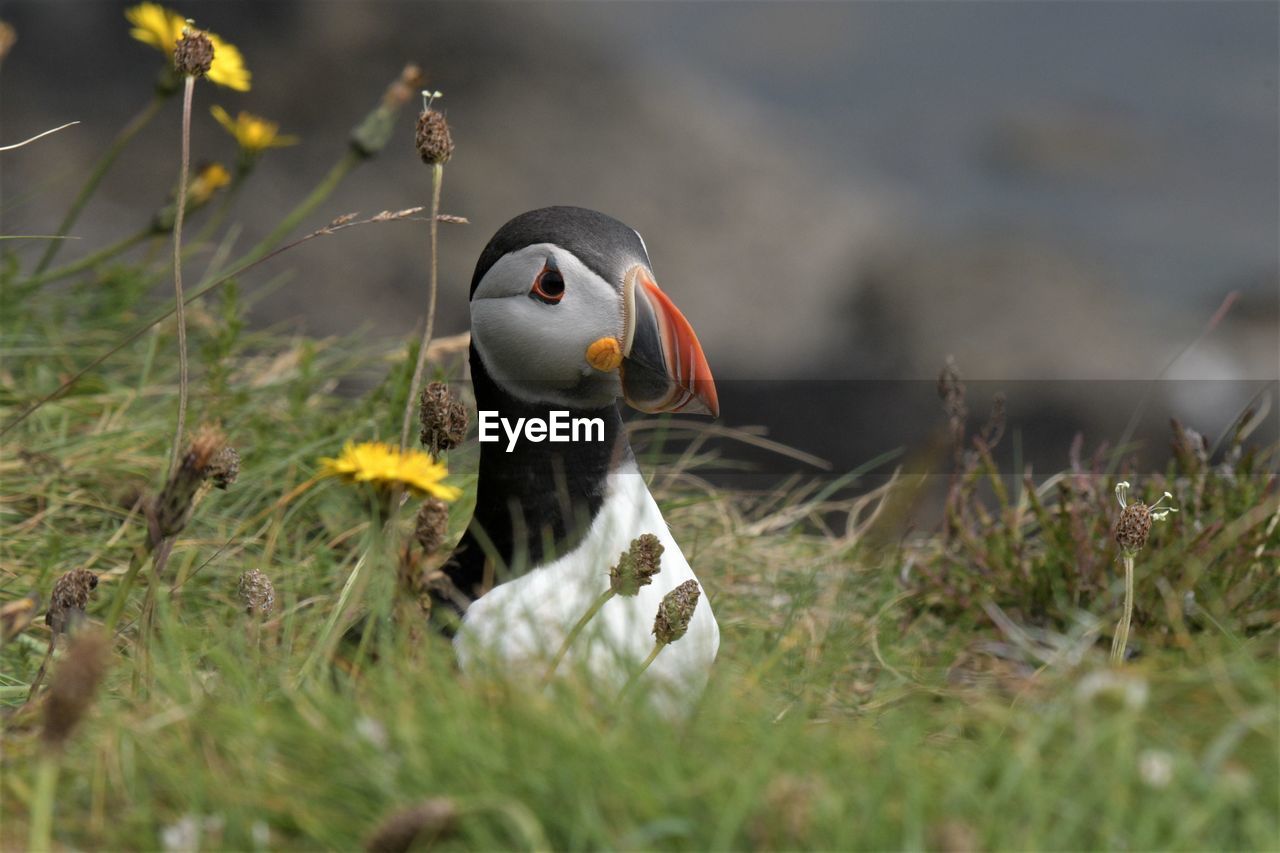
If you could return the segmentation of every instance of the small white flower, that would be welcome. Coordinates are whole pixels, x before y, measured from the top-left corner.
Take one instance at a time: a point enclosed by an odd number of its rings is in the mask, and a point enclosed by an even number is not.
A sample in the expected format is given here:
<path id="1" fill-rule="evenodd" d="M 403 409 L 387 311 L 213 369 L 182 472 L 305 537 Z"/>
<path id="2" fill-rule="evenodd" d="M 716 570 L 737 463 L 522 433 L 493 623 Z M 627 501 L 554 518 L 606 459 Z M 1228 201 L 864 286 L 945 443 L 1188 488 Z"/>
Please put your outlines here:
<path id="1" fill-rule="evenodd" d="M 1138 757 L 1138 767 L 1139 775 L 1143 782 L 1155 789 L 1162 789 L 1168 786 L 1173 776 L 1173 758 L 1168 752 L 1161 750 L 1149 749 L 1141 752 Z"/>
<path id="2" fill-rule="evenodd" d="M 386 728 L 377 720 L 367 716 L 361 716 L 356 721 L 355 725 L 356 733 L 368 742 L 381 750 L 388 748 L 389 740 Z"/>
<path id="3" fill-rule="evenodd" d="M 1129 710 L 1137 711 L 1145 707 L 1149 693 L 1147 682 L 1141 678 L 1122 674 L 1114 670 L 1094 670 L 1082 678 L 1076 688 L 1077 699 L 1082 702 L 1090 702 L 1101 696 L 1116 698 Z"/>
<path id="4" fill-rule="evenodd" d="M 200 838 L 200 824 L 194 815 L 186 814 L 175 823 L 163 828 L 161 832 L 161 841 L 163 848 L 167 851 L 198 851 Z"/>
<path id="5" fill-rule="evenodd" d="M 1162 501 L 1174 499 L 1170 491 L 1164 491 L 1160 499 L 1147 508 L 1151 511 L 1152 518 L 1156 520 L 1164 520 L 1172 512 L 1179 511 L 1172 506 L 1162 507 Z M 1119 481 L 1115 487 L 1116 498 L 1122 510 L 1127 509 L 1129 492 L 1132 485 L 1126 481 Z"/>

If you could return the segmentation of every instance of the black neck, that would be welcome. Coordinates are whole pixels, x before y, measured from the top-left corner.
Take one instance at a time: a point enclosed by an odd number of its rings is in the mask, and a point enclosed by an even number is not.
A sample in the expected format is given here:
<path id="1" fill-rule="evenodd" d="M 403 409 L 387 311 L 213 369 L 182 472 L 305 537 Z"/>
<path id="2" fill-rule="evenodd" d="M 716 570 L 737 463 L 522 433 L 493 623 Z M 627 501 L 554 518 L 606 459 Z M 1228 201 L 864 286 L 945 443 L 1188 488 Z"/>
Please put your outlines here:
<path id="1" fill-rule="evenodd" d="M 553 404 L 532 404 L 516 399 L 493 382 L 473 346 L 470 356 L 474 392 L 478 411 L 494 411 L 512 423 L 517 418 L 548 418 L 551 410 L 567 411 L 570 418 L 600 418 L 604 423 L 604 441 L 555 442 L 519 440 L 509 453 L 505 432 L 500 441 L 481 443 L 476 509 L 466 533 L 445 569 L 455 588 L 470 600 L 480 596 L 488 584 L 497 584 L 526 572 L 529 568 L 572 550 L 591 524 L 604 501 L 608 474 L 632 456 L 622 420 L 615 404 L 599 409 L 579 409 Z"/>

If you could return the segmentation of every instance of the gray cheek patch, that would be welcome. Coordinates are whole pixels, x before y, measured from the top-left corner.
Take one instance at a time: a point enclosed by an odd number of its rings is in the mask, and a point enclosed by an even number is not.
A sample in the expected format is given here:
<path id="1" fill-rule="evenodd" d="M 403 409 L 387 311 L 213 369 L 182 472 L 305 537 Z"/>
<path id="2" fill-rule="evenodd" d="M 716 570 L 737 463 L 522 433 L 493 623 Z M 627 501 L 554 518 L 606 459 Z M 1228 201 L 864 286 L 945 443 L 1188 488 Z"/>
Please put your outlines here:
<path id="1" fill-rule="evenodd" d="M 601 405 L 601 395 L 617 396 L 619 385 L 616 374 L 600 374 L 585 361 L 587 346 L 604 336 L 620 337 L 624 328 L 619 291 L 565 251 L 548 244 L 538 244 L 504 256 L 485 275 L 471 301 L 472 338 L 491 376 L 512 393 L 531 402 L 547 401 L 549 392 L 579 390 L 558 402 L 585 403 L 579 396 L 585 394 L 593 405 Z M 565 296 L 561 302 L 551 306 L 528 296 L 532 281 L 551 257 L 566 281 Z"/>

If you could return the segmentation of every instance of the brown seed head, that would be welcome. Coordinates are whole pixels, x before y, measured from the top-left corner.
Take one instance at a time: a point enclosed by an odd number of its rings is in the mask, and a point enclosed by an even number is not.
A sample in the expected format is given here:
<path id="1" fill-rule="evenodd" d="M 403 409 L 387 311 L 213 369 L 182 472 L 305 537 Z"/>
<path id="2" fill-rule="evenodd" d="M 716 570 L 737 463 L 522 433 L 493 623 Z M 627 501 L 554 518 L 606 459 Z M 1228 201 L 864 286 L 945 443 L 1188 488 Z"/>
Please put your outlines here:
<path id="1" fill-rule="evenodd" d="M 610 586 L 615 594 L 626 596 L 637 596 L 641 587 L 652 583 L 652 576 L 660 572 L 663 546 L 654 534 L 646 533 L 632 541 L 628 550 L 621 555 L 618 564 L 609 569 Z"/>
<path id="2" fill-rule="evenodd" d="M 80 631 L 72 641 L 66 654 L 53 674 L 48 695 L 44 704 L 44 724 L 41 737 L 48 746 L 55 748 L 62 747 L 83 717 L 93 700 L 108 663 L 110 648 L 107 637 L 99 630 Z"/>
<path id="3" fill-rule="evenodd" d="M 400 75 L 385 91 L 377 107 L 366 116 L 351 132 L 350 143 L 354 151 L 363 158 L 373 157 L 383 149 L 392 135 L 397 114 L 422 86 L 422 73 L 418 66 L 410 64 L 403 69 Z"/>
<path id="4" fill-rule="evenodd" d="M 155 514 L 161 537 L 174 536 L 184 528 L 189 518 L 194 497 L 199 488 L 210 475 L 214 459 L 220 454 L 225 445 L 225 437 L 218 428 L 204 425 L 195 434 L 186 453 L 164 487 L 154 506 Z"/>
<path id="5" fill-rule="evenodd" d="M 437 797 L 425 800 L 413 806 L 401 809 L 384 817 L 365 843 L 365 850 L 371 853 L 405 853 L 420 839 L 423 849 L 456 830 L 459 816 L 459 810 L 454 800 L 447 797 Z"/>
<path id="6" fill-rule="evenodd" d="M 669 592 L 662 600 L 654 623 L 653 632 L 659 643 L 666 644 L 673 643 L 685 635 L 700 598 L 700 589 L 696 581 L 688 580 Z"/>
<path id="7" fill-rule="evenodd" d="M 222 490 L 228 489 L 237 479 L 240 469 L 240 455 L 234 447 L 226 446 L 214 456 L 209 465 L 207 475 L 216 487 Z"/>
<path id="8" fill-rule="evenodd" d="M 177 42 L 174 49 L 174 60 L 175 68 L 180 75 L 199 78 L 204 76 L 211 68 L 214 57 L 214 47 L 206 34 L 189 26 Z"/>
<path id="9" fill-rule="evenodd" d="M 431 165 L 444 164 L 450 159 L 454 150 L 454 146 L 448 124 L 443 114 L 435 110 L 427 109 L 420 114 L 415 135 L 416 148 L 424 163 Z"/>
<path id="10" fill-rule="evenodd" d="M 440 550 L 446 538 L 448 523 L 448 506 L 442 499 L 431 497 L 424 501 L 417 514 L 415 530 L 415 537 L 425 553 L 434 554 Z"/>
<path id="11" fill-rule="evenodd" d="M 1151 510 L 1145 503 L 1135 502 L 1129 504 L 1122 510 L 1115 534 L 1115 539 L 1123 551 L 1130 553 L 1137 553 L 1145 546 L 1152 526 L 1152 515 Z"/>
<path id="12" fill-rule="evenodd" d="M 466 406 L 452 395 L 447 385 L 441 382 L 431 382 L 423 390 L 420 398 L 421 442 L 433 456 L 438 457 L 441 452 L 454 448 L 465 440 L 469 419 Z"/>
<path id="13" fill-rule="evenodd" d="M 95 589 L 98 583 L 98 576 L 87 569 L 77 569 L 64 573 L 56 582 L 52 591 L 51 603 L 46 615 L 46 622 L 56 634 L 62 634 L 75 627 L 78 622 L 84 618 L 90 592 Z"/>
<path id="14" fill-rule="evenodd" d="M 258 570 L 254 569 L 240 575 L 238 583 L 238 595 L 245 608 L 245 612 L 252 616 L 268 616 L 275 610 L 275 592 L 273 584 L 265 574 Z"/>

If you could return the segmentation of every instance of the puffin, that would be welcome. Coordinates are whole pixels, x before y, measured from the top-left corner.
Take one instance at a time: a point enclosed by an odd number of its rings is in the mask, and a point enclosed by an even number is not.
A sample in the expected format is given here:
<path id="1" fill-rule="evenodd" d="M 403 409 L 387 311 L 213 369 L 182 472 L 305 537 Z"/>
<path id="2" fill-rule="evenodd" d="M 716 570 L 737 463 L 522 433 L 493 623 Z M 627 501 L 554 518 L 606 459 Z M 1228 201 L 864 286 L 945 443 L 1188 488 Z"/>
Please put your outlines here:
<path id="1" fill-rule="evenodd" d="M 514 423 L 557 416 L 596 426 L 576 433 L 577 441 L 530 440 L 530 431 L 514 440 L 481 441 L 474 515 L 443 569 L 447 591 L 436 600 L 459 615 L 452 638 L 463 673 L 494 671 L 540 677 L 579 620 L 610 585 L 609 571 L 639 536 L 653 534 L 662 546 L 659 572 L 634 596 L 612 596 L 571 643 L 556 672 L 586 671 L 596 684 L 624 685 L 655 647 L 654 620 L 665 594 L 691 580 L 701 586 L 649 490 L 627 438 L 619 401 L 646 413 L 670 412 L 719 416 L 718 398 L 707 360 L 690 323 L 657 284 L 644 241 L 636 230 L 605 214 L 580 207 L 556 206 L 525 212 L 500 227 L 479 256 L 470 287 L 470 370 L 479 417 Z M 704 591 L 683 638 L 666 646 L 641 676 L 660 702 L 683 704 L 703 690 L 719 647 L 719 629 Z"/>

